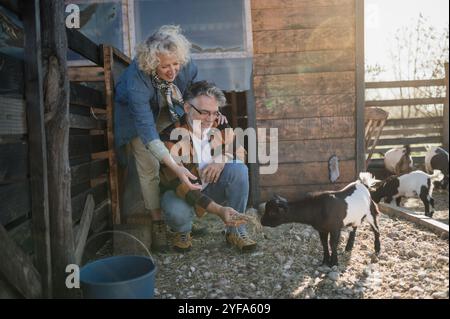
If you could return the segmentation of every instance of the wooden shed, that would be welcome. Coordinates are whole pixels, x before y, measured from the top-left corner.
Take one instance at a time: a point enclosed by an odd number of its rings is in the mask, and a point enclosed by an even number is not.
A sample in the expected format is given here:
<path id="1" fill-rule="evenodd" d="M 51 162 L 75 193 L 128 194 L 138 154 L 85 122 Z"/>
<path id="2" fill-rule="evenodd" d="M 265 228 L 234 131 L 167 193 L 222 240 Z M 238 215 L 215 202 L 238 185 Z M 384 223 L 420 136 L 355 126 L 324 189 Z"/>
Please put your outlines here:
<path id="1" fill-rule="evenodd" d="M 80 30 L 67 29 L 68 50 L 58 54 L 68 55 L 68 75 L 60 81 L 67 82 L 67 102 L 68 143 L 60 153 L 49 152 L 50 146 L 57 141 L 58 134 L 45 138 L 44 132 L 48 123 L 44 111 L 44 78 L 41 55 L 49 53 L 41 40 L 41 20 L 38 1 L 0 0 L 1 31 L 10 37 L 0 37 L 0 245 L 2 256 L 9 256 L 0 260 L 0 297 L 22 296 L 31 297 L 64 296 L 52 282 L 65 276 L 64 267 L 71 261 L 78 261 L 87 237 L 111 228 L 113 223 L 120 223 L 120 217 L 127 208 L 122 202 L 135 203 L 135 198 L 127 198 L 140 193 L 134 190 L 131 195 L 122 190 L 112 143 L 112 117 L 114 81 L 130 61 L 134 47 L 143 37 L 141 11 L 158 16 L 160 1 L 66 1 L 66 4 L 79 4 L 82 9 Z M 205 20 L 184 20 L 186 15 L 151 21 L 156 24 L 176 23 L 194 33 L 194 57 L 205 77 L 223 75 L 213 79 L 224 87 L 229 103 L 225 111 L 233 127 L 278 128 L 279 146 L 278 171 L 271 175 L 259 174 L 259 163 L 249 164 L 251 185 L 250 204 L 255 206 L 275 192 L 290 199 L 300 196 L 302 192 L 338 188 L 353 180 L 364 165 L 364 117 L 363 0 L 229 0 L 201 0 L 215 16 L 202 15 Z M 340 177 L 333 184 L 329 178 L 328 161 L 333 154 L 339 158 Z M 58 166 L 61 174 L 71 173 L 71 183 L 67 186 L 46 178 Z M 65 255 L 55 261 L 55 250 L 74 252 L 74 256 Z M 49 204 L 56 201 L 68 209 L 59 212 Z M 50 233 L 49 225 L 56 216 L 58 222 Z M 232 8 L 228 11 L 218 10 L 216 4 Z M 108 17 L 110 24 L 101 24 L 102 16 Z M 49 154 L 54 154 L 56 162 L 47 161 Z M 213 32 L 214 42 L 204 37 Z"/>
<path id="2" fill-rule="evenodd" d="M 102 24 L 86 22 L 79 30 L 96 42 L 107 41 L 128 56 L 133 56 L 136 44 L 144 40 L 150 31 L 161 25 L 170 23 L 179 24 L 193 44 L 193 57 L 199 67 L 199 76 L 213 81 L 226 91 L 229 104 L 224 113 L 228 116 L 233 127 L 278 128 L 279 148 L 278 158 L 279 164 L 276 176 L 261 174 L 257 164 L 249 164 L 251 184 L 250 204 L 255 205 L 275 192 L 292 199 L 306 191 L 338 188 L 353 180 L 364 165 L 364 37 L 364 0 L 282 0 L 233 0 L 225 2 L 218 0 L 161 1 L 90 1 L 76 0 L 69 3 L 79 3 L 82 16 L 115 17 Z M 329 178 L 328 161 L 333 154 L 339 158 L 340 177 L 333 184 Z M 85 65 L 83 58 L 69 62 L 73 65 Z M 123 37 L 112 37 L 114 27 Z M 183 15 L 172 15 L 177 10 L 184 11 Z M 96 7 L 85 3 L 98 2 Z"/>
<path id="3" fill-rule="evenodd" d="M 319 1 L 291 1 L 255 0 L 252 4 L 252 25 L 254 46 L 254 90 L 257 127 L 277 127 L 279 143 L 279 166 L 276 175 L 260 175 L 259 179 L 262 201 L 275 192 L 291 199 L 296 198 L 306 191 L 326 190 L 339 188 L 355 179 L 357 173 L 362 167 L 364 152 L 361 129 L 364 125 L 362 112 L 364 76 L 363 65 L 363 1 L 345 0 Z M 328 161 L 335 154 L 339 160 L 340 178 L 333 184 L 329 179 Z"/>

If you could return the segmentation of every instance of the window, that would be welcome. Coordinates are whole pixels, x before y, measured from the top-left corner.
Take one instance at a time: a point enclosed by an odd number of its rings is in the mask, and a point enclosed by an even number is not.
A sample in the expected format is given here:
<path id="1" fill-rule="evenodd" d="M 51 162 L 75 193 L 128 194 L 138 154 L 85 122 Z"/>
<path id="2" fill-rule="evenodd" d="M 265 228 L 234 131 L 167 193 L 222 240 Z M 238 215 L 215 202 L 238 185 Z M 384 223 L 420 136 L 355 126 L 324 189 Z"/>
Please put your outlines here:
<path id="1" fill-rule="evenodd" d="M 71 4 L 75 4 L 79 6 L 80 10 L 80 27 L 79 31 L 89 39 L 97 44 L 108 44 L 113 46 L 124 52 L 124 46 L 122 10 L 122 1 L 88 0 L 76 1 L 70 0 L 66 0 L 66 5 Z M 83 58 L 74 52 L 69 51 L 68 60 L 80 60 Z M 69 13 L 65 13 L 67 17 Z"/>
<path id="2" fill-rule="evenodd" d="M 134 52 L 136 44 L 140 43 L 161 26 L 167 24 L 173 24 L 180 25 L 184 34 L 192 44 L 192 56 L 199 68 L 199 79 L 205 79 L 214 82 L 225 91 L 247 91 L 250 87 L 252 63 L 252 44 L 249 0 L 136 0 L 130 8 L 131 12 L 129 13 L 130 23 L 134 22 L 135 31 L 131 38 L 132 52 Z"/>

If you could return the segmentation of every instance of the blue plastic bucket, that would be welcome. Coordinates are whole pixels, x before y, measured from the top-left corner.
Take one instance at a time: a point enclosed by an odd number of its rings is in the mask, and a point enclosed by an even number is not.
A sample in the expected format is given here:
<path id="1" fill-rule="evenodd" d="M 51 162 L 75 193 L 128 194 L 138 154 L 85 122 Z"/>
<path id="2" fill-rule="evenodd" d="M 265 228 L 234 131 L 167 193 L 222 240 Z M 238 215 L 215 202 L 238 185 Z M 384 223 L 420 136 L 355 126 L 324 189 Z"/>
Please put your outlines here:
<path id="1" fill-rule="evenodd" d="M 100 259 L 86 265 L 81 268 L 80 275 L 81 287 L 83 291 L 84 298 L 93 299 L 150 299 L 154 297 L 154 290 L 156 267 L 151 258 L 144 256 L 125 255 L 121 256 L 116 256 Z"/>

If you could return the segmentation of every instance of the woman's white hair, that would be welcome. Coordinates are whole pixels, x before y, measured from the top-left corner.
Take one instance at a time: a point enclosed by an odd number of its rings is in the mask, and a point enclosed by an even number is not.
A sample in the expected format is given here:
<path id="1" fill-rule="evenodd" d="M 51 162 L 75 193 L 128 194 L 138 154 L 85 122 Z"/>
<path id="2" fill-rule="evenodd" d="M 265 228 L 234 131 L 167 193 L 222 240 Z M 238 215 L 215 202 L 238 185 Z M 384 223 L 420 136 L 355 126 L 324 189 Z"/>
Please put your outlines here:
<path id="1" fill-rule="evenodd" d="M 157 54 L 169 55 L 167 54 L 174 54 L 182 65 L 186 64 L 189 60 L 190 56 L 191 43 L 187 40 L 185 36 L 181 34 L 181 27 L 174 25 L 163 25 L 145 41 L 136 47 L 136 56 L 138 65 L 141 70 L 149 74 L 156 69 L 160 61 Z"/>

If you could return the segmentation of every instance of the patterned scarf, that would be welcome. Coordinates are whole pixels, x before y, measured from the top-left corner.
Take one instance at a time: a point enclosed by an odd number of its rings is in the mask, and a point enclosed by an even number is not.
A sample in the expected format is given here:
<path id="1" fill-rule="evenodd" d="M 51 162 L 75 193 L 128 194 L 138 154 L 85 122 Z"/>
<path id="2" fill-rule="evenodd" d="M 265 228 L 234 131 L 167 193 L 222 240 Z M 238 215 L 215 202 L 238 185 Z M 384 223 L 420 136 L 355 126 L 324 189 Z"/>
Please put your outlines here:
<path id="1" fill-rule="evenodd" d="M 151 77 L 153 85 L 161 92 L 164 97 L 165 95 L 170 117 L 172 123 L 179 121 L 180 116 L 176 112 L 173 102 L 183 105 L 184 101 L 181 93 L 178 87 L 172 82 L 170 82 L 160 79 L 156 73 L 157 72 L 152 72 Z"/>

